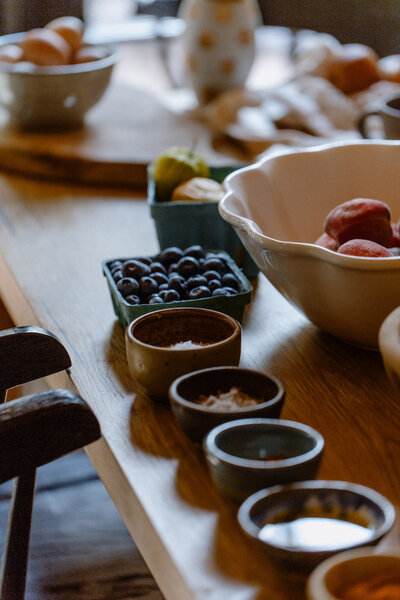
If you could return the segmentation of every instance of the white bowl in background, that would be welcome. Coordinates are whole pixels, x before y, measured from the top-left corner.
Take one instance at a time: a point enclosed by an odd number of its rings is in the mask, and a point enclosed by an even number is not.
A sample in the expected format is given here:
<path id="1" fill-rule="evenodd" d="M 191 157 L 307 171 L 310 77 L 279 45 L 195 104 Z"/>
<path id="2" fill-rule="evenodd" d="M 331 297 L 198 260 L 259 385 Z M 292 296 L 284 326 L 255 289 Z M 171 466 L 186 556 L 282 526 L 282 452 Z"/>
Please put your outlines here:
<path id="1" fill-rule="evenodd" d="M 279 291 L 313 323 L 321 329 L 347 342 L 371 349 L 377 349 L 379 327 L 387 315 L 400 304 L 400 257 L 376 258 L 342 255 L 313 243 L 323 231 L 325 218 L 332 208 L 352 198 L 361 197 L 375 198 L 387 203 L 391 209 L 393 223 L 400 218 L 400 141 L 355 141 L 351 142 L 335 142 L 306 149 L 281 151 L 268 155 L 253 165 L 237 170 L 225 179 L 227 192 L 219 205 L 220 214 L 234 229 L 259 268 Z"/>
<path id="2" fill-rule="evenodd" d="M 12 127 L 20 129 L 65 129 L 79 127 L 83 124 L 84 116 L 103 96 L 109 84 L 114 66 L 117 60 L 117 56 L 111 48 L 107 48 L 108 54 L 103 58 L 83 63 L 58 66 L 39 66 L 26 62 L 12 64 L 0 61 L 0 105 L 8 111 L 8 122 Z M 0 37 L 0 46 L 18 42 L 23 38 L 24 32 Z"/>
<path id="3" fill-rule="evenodd" d="M 394 387 L 400 393 L 400 306 L 399 306 L 387 316 L 380 327 L 379 334 L 379 347 L 386 372 Z"/>

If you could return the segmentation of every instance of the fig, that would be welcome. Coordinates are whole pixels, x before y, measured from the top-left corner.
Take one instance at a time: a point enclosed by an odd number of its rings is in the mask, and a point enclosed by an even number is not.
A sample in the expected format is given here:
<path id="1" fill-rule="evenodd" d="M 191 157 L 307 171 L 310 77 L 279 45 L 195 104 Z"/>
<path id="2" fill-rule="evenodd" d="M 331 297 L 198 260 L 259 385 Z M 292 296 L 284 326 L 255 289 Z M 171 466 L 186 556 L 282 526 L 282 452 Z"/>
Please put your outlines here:
<path id="1" fill-rule="evenodd" d="M 158 155 L 152 163 L 152 173 L 156 188 L 156 195 L 157 201 L 165 202 L 170 201 L 173 190 L 179 185 L 184 182 L 195 177 L 209 177 L 209 168 L 206 162 L 202 156 L 188 149 L 176 146 L 167 149 Z"/>

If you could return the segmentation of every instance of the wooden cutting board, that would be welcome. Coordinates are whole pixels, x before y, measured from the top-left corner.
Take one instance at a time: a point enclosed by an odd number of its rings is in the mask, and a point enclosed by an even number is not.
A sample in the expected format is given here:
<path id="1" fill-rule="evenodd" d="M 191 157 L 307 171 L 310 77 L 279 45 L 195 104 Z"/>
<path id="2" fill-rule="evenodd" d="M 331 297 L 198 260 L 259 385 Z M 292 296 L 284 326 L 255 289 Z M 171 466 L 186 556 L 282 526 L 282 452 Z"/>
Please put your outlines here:
<path id="1" fill-rule="evenodd" d="M 0 169 L 26 175 L 49 179 L 85 183 L 140 187 L 146 186 L 146 167 L 159 152 L 170 146 L 177 145 L 191 148 L 195 143 L 196 151 L 204 155 L 209 163 L 217 166 L 235 163 L 233 158 L 212 150 L 211 134 L 206 127 L 189 114 L 176 114 L 165 107 L 154 97 L 147 92 L 129 87 L 112 85 L 99 104 L 88 113 L 85 126 L 79 130 L 60 132 L 19 132 L 7 127 L 7 114 L 0 111 Z"/>

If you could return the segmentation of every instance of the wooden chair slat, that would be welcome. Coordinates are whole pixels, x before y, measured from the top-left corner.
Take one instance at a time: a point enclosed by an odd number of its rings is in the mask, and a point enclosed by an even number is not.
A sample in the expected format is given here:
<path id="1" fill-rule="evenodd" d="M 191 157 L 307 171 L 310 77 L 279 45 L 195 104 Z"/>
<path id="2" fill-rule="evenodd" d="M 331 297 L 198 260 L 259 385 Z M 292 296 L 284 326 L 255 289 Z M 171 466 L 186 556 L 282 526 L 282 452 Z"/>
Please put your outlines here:
<path id="1" fill-rule="evenodd" d="M 71 360 L 67 351 L 61 342 L 54 334 L 40 327 L 27 326 L 4 330 L 0 332 L 0 389 L 4 390 L 66 369 L 71 366 Z"/>

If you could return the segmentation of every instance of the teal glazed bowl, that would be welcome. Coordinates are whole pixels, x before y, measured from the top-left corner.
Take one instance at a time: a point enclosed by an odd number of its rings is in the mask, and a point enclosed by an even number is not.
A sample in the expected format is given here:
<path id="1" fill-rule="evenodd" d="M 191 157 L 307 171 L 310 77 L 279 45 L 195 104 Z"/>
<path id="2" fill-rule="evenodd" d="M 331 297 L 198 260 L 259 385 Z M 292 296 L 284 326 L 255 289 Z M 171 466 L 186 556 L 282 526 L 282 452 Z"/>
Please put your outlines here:
<path id="1" fill-rule="evenodd" d="M 224 422 L 251 417 L 262 417 L 279 418 L 285 398 L 285 391 L 281 382 L 273 376 L 249 369 L 232 366 L 213 367 L 185 374 L 174 381 L 170 386 L 169 395 L 172 411 L 177 422 L 186 435 L 194 442 L 201 443 L 204 437 L 210 430 Z M 251 404 L 245 402 L 241 405 L 232 401 L 232 390 L 237 390 L 235 394 L 240 394 L 239 399 L 243 398 L 242 394 L 256 402 Z M 208 398 L 207 404 L 198 402 L 201 397 Z"/>
<path id="2" fill-rule="evenodd" d="M 376 491 L 361 485 L 340 481 L 316 481 L 299 482 L 286 485 L 276 486 L 262 490 L 246 499 L 240 507 L 238 513 L 238 521 L 243 530 L 269 557 L 289 566 L 311 569 L 321 562 L 333 555 L 346 550 L 376 545 L 391 528 L 395 519 L 395 509 L 389 501 Z"/>
<path id="3" fill-rule="evenodd" d="M 198 244 L 208 248 L 221 248 L 229 254 L 243 271 L 247 277 L 252 278 L 258 277 L 259 270 L 232 227 L 222 219 L 219 213 L 217 202 L 203 201 L 189 201 L 159 202 L 156 196 L 156 187 L 149 166 L 148 173 L 148 201 L 151 217 L 153 218 L 160 249 L 175 245 L 182 247 Z M 210 167 L 210 177 L 221 184 L 225 177 L 237 169 L 240 165 L 234 167 Z"/>
<path id="4" fill-rule="evenodd" d="M 224 423 L 211 430 L 204 439 L 203 446 L 211 477 L 215 485 L 222 495 L 234 502 L 241 502 L 250 495 L 261 489 L 280 484 L 315 478 L 319 467 L 324 447 L 324 439 L 317 431 L 301 423 L 286 420 L 262 418 L 246 418 Z"/>

